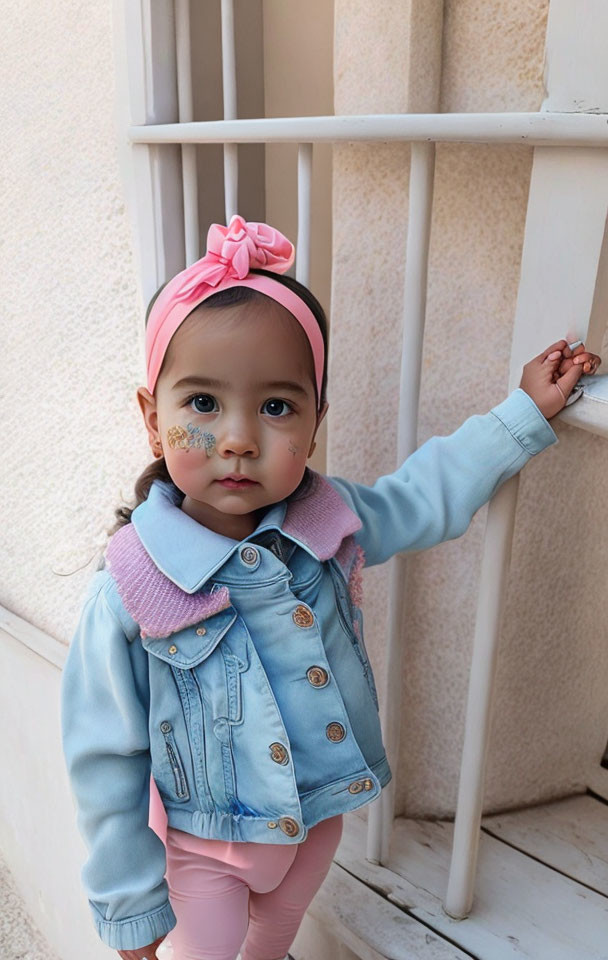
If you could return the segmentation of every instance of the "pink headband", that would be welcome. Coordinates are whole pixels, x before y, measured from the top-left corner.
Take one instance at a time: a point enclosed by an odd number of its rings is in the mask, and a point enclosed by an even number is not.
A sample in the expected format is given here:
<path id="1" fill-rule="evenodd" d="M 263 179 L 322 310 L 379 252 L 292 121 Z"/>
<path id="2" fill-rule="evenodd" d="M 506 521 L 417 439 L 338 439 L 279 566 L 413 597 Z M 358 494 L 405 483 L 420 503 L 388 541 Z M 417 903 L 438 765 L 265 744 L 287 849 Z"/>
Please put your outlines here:
<path id="1" fill-rule="evenodd" d="M 246 222 L 241 216 L 233 215 L 228 226 L 212 224 L 208 231 L 206 255 L 171 279 L 160 292 L 151 309 L 147 323 L 145 343 L 149 393 L 153 393 L 165 354 L 171 338 L 185 318 L 202 302 L 220 290 L 241 286 L 257 290 L 284 306 L 303 327 L 312 349 L 318 398 L 320 403 L 324 361 L 324 346 L 323 337 L 315 316 L 303 300 L 287 286 L 269 277 L 250 273 L 251 269 L 260 268 L 281 274 L 286 272 L 293 263 L 295 250 L 290 241 L 277 230 L 264 223 Z"/>

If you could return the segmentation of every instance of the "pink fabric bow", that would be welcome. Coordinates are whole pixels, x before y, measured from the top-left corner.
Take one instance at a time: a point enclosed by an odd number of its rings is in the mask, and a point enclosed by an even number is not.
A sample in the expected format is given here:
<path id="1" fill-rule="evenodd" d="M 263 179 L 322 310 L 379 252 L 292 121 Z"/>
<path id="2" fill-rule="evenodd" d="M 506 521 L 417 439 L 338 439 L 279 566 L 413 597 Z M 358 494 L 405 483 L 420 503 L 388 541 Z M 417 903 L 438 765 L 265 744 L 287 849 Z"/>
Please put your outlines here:
<path id="1" fill-rule="evenodd" d="M 204 256 L 181 273 L 183 281 L 178 290 L 172 293 L 176 301 L 188 301 L 196 299 L 202 292 L 203 285 L 216 286 L 224 280 L 240 280 L 245 278 L 252 269 L 259 268 L 282 274 L 286 272 L 293 263 L 295 253 L 294 246 L 282 233 L 265 223 L 248 222 L 238 215 L 234 215 L 227 227 L 220 224 L 211 224 L 207 238 L 207 251 Z"/>
<path id="2" fill-rule="evenodd" d="M 234 215 L 227 226 L 212 224 L 208 233 L 208 247 L 206 255 L 172 278 L 159 292 L 150 310 L 146 330 L 146 360 L 149 392 L 153 394 L 167 348 L 175 331 L 196 306 L 219 290 L 237 286 L 250 287 L 276 301 L 292 314 L 304 330 L 312 348 L 318 402 L 321 403 L 325 350 L 324 340 L 317 319 L 307 303 L 286 284 L 268 275 L 251 273 L 252 269 L 261 268 L 277 274 L 285 274 L 294 261 L 295 251 L 293 244 L 279 231 L 265 223 L 248 222 L 238 215 Z"/>

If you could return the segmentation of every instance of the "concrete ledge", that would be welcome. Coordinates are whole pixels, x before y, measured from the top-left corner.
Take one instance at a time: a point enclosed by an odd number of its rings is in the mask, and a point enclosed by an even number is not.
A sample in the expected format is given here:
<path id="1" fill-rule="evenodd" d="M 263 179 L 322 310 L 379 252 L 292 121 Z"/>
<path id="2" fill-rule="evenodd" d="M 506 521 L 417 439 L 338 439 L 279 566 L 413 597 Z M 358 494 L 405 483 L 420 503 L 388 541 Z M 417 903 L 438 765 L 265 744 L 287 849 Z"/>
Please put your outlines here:
<path id="1" fill-rule="evenodd" d="M 0 639 L 3 633 L 20 642 L 54 666 L 62 669 L 67 655 L 68 647 L 64 644 L 6 608 L 0 605 Z"/>
<path id="2" fill-rule="evenodd" d="M 0 643 L 2 647 L 2 670 L 0 674 L 0 703 L 8 735 L 4 741 L 4 775 L 0 780 L 0 847 L 24 906 L 53 952 L 63 960 L 108 960 L 108 950 L 97 937 L 80 882 L 80 872 L 86 857 L 86 850 L 77 830 L 76 815 L 64 763 L 61 741 L 59 698 L 62 665 L 68 648 L 8 611 L 1 609 Z"/>

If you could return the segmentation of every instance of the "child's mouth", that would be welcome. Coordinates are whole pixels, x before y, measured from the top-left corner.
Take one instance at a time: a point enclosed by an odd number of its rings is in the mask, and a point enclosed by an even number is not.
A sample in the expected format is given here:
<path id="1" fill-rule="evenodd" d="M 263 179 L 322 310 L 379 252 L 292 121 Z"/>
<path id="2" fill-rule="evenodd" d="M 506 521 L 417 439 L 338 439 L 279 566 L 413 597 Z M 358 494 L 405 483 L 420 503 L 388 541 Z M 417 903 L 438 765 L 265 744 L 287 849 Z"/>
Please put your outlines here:
<path id="1" fill-rule="evenodd" d="M 227 477 L 216 481 L 221 485 L 229 489 L 243 489 L 257 485 L 257 482 L 245 477 L 237 479 L 231 477 Z"/>

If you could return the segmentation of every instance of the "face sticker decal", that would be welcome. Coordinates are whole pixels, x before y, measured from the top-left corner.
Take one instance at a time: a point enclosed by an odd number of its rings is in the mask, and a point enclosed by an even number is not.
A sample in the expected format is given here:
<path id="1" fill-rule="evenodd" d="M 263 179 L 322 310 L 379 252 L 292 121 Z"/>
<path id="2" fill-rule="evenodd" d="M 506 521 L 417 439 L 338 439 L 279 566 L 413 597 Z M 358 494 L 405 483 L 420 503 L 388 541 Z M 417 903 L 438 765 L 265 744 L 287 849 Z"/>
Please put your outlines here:
<path id="1" fill-rule="evenodd" d="M 170 447 L 188 451 L 192 447 L 198 449 L 205 449 L 208 458 L 214 453 L 216 445 L 216 439 L 214 435 L 206 431 L 201 431 L 200 427 L 196 426 L 189 422 L 185 428 L 178 425 L 170 427 L 167 433 L 167 439 Z"/>
<path id="2" fill-rule="evenodd" d="M 298 449 L 296 445 L 294 444 L 292 440 L 291 441 L 290 439 L 288 448 L 290 453 L 294 456 L 296 456 Z"/>

